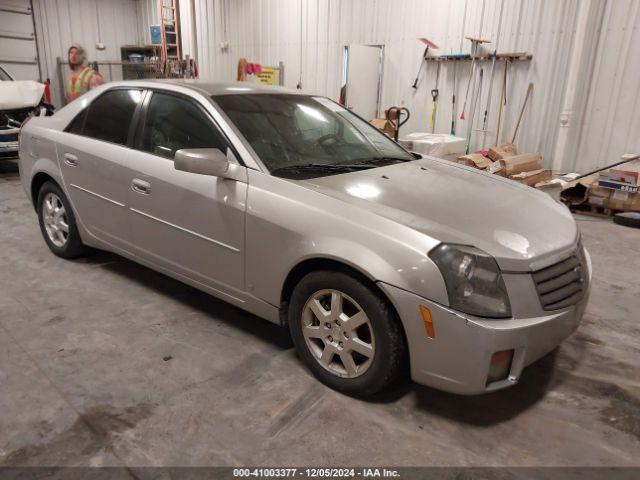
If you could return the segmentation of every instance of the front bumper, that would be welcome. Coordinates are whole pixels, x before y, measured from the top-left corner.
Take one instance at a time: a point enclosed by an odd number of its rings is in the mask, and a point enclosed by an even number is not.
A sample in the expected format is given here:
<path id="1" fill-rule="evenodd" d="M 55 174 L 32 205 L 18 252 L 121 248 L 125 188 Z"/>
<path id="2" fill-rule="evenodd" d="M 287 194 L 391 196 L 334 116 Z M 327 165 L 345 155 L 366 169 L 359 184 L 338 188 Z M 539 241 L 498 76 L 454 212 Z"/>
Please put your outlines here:
<path id="1" fill-rule="evenodd" d="M 468 395 L 484 393 L 507 387 L 517 383 L 524 368 L 554 349 L 579 326 L 588 301 L 589 289 L 580 302 L 570 307 L 553 312 L 542 312 L 538 315 L 525 318 L 497 319 L 474 318 L 409 292 L 381 282 L 379 284 L 394 304 L 404 326 L 409 349 L 412 379 L 418 383 L 453 393 Z M 509 372 L 505 378 L 492 382 L 488 381 L 491 358 L 495 352 L 514 349 Z M 434 339 L 428 338 L 420 311 L 420 305 L 427 307 L 431 314 L 435 335 Z"/>
<path id="2" fill-rule="evenodd" d="M 18 141 L 18 135 L 19 129 L 0 129 L 0 158 L 16 158 L 18 155 L 19 146 Z"/>

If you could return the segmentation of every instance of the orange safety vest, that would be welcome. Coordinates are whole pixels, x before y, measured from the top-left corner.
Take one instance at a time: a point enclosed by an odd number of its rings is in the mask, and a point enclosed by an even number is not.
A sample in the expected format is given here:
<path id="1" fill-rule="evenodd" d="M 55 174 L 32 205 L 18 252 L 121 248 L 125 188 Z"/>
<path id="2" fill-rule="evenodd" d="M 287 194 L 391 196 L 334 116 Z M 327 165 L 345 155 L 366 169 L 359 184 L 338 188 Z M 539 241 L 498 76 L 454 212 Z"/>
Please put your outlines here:
<path id="1" fill-rule="evenodd" d="M 72 72 L 69 73 L 67 80 L 67 95 L 68 101 L 72 101 L 81 95 L 89 91 L 89 85 L 90 79 L 94 72 L 94 70 L 88 66 L 85 66 L 81 72 L 77 76 L 74 81 Z"/>

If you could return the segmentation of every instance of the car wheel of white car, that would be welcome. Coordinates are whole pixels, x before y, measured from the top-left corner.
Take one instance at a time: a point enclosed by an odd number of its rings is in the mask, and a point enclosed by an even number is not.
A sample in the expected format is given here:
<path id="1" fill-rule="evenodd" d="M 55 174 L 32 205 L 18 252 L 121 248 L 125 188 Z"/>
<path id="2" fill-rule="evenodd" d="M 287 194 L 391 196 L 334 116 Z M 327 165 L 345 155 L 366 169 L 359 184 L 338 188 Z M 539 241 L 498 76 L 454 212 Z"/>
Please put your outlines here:
<path id="1" fill-rule="evenodd" d="M 55 254 L 63 258 L 74 258 L 84 253 L 84 248 L 79 235 L 72 209 L 66 197 L 59 187 L 54 182 L 45 182 L 39 192 L 37 202 L 37 211 L 42 234 L 50 250 Z"/>
<path id="2" fill-rule="evenodd" d="M 358 279 L 345 273 L 332 271 L 320 271 L 307 274 L 294 289 L 289 308 L 289 323 L 292 336 L 297 352 L 316 377 L 332 388 L 349 394 L 369 395 L 387 386 L 397 375 L 401 367 L 405 345 L 401 329 L 395 314 L 377 292 Z"/>

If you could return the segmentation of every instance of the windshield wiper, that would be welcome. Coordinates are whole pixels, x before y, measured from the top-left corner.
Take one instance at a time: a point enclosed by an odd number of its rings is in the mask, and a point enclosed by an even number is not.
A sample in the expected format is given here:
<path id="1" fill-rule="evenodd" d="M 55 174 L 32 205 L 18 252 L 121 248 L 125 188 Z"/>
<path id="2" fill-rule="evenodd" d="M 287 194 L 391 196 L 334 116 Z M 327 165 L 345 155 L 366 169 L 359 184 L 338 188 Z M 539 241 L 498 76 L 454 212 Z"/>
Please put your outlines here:
<path id="1" fill-rule="evenodd" d="M 404 158 L 400 157 L 386 156 L 377 156 L 375 157 L 364 158 L 358 160 L 359 164 L 367 165 L 373 165 L 377 166 L 381 164 L 390 163 L 388 164 L 395 163 L 402 163 L 412 161 L 411 159 Z"/>
<path id="2" fill-rule="evenodd" d="M 358 170 L 374 168 L 374 165 L 365 163 L 351 164 L 330 164 L 308 163 L 310 164 L 292 165 L 281 167 L 271 171 L 271 175 L 283 172 L 316 170 L 321 171 L 341 171 Z"/>

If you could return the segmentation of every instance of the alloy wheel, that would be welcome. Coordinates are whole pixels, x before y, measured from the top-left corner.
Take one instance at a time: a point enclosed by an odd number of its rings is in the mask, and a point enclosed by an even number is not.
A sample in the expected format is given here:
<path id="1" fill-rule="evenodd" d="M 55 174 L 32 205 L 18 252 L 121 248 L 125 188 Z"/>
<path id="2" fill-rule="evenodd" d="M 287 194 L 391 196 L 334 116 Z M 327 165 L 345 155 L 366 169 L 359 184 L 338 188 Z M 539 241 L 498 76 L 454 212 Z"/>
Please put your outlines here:
<path id="1" fill-rule="evenodd" d="M 69 226 L 65 208 L 60 198 L 54 193 L 48 192 L 43 199 L 42 213 L 44 226 L 50 241 L 57 247 L 64 247 L 69 237 Z"/>
<path id="2" fill-rule="evenodd" d="M 307 300 L 302 313 L 302 331 L 307 347 L 321 366 L 335 375 L 345 378 L 355 378 L 365 373 L 372 363 L 375 353 L 375 342 L 372 325 L 369 318 L 361 307 L 350 297 L 344 293 L 337 290 L 328 289 L 316 292 Z"/>

